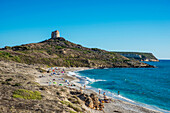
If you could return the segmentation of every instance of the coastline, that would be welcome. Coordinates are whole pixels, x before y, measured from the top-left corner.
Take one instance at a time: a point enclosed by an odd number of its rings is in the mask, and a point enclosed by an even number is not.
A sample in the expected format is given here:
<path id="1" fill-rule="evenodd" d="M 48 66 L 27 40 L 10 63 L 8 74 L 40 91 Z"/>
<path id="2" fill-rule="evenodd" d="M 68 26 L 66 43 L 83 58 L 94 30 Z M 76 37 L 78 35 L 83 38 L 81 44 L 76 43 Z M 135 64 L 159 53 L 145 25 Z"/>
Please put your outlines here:
<path id="1" fill-rule="evenodd" d="M 114 102 L 108 103 L 105 103 L 106 107 L 105 112 L 109 111 L 108 112 L 108 113 L 112 111 L 106 109 L 111 109 L 112 109 L 114 105 L 115 106 L 116 106 L 115 109 L 117 109 L 116 107 L 119 107 L 121 108 L 118 110 L 122 109 L 121 110 L 123 109 L 121 107 L 124 106 L 125 110 L 126 110 L 128 111 L 120 111 L 123 112 L 141 112 L 139 113 L 143 112 L 158 113 L 162 112 L 165 113 L 169 113 L 169 111 L 162 109 L 159 108 L 154 106 L 149 105 L 142 103 L 136 102 L 120 95 L 116 95 L 108 91 L 104 90 L 103 90 L 99 88 L 95 88 L 90 86 L 89 88 L 87 85 L 87 89 L 92 91 L 96 93 L 98 97 L 103 98 L 103 92 L 106 92 L 107 97 L 113 100 L 115 101 Z M 101 90 L 101 94 L 99 96 L 98 91 L 99 89 Z M 102 80 L 93 80 L 94 82 L 99 81 L 104 81 Z M 78 74 L 76 73 L 80 71 L 75 71 L 74 70 L 75 74 Z M 117 106 L 117 103 L 118 103 L 121 105 L 119 106 L 120 105 Z M 87 78 L 89 79 L 88 76 Z M 81 71 L 83 70 L 79 70 Z M 80 76 L 79 74 L 78 76 Z M 113 103 L 115 102 L 116 102 L 116 103 Z M 113 110 L 112 112 L 114 112 Z M 110 107 L 107 107 L 108 106 Z"/>
<path id="2" fill-rule="evenodd" d="M 146 113 L 150 112 L 151 113 L 160 113 L 160 111 L 159 111 L 145 107 L 131 103 L 127 101 L 119 100 L 121 99 L 110 97 L 108 94 L 107 97 L 112 99 L 114 101 L 110 103 L 104 103 L 104 109 L 103 109 L 105 113 L 116 112 L 130 113 L 134 112 L 139 113 L 140 112 Z M 74 84 L 77 86 L 66 86 L 68 85 L 63 83 L 63 85 L 68 87 L 71 88 L 77 89 L 79 90 L 83 85 L 81 81 L 81 76 L 77 75 L 76 76 L 76 72 L 85 70 L 94 69 L 92 68 L 81 67 L 77 68 L 68 68 L 62 67 L 60 68 L 65 70 L 65 74 L 61 75 L 60 75 L 54 78 L 61 78 L 61 77 L 70 82 L 70 84 Z M 95 93 L 99 98 L 103 98 L 103 96 L 101 93 L 99 96 L 97 89 L 95 90 L 92 88 L 88 86 L 87 86 L 85 90 L 83 90 L 85 94 Z M 45 84 L 45 80 L 47 81 L 50 79 L 48 78 L 39 78 L 37 77 L 36 79 L 39 84 L 42 85 L 50 85 L 46 82 Z M 88 109 L 90 112 L 95 113 L 103 113 L 103 111 L 94 110 L 92 109 Z M 59 82 L 61 81 L 57 81 L 57 83 Z M 47 76 L 49 75 L 48 73 Z M 46 77 L 46 74 L 45 75 Z"/>

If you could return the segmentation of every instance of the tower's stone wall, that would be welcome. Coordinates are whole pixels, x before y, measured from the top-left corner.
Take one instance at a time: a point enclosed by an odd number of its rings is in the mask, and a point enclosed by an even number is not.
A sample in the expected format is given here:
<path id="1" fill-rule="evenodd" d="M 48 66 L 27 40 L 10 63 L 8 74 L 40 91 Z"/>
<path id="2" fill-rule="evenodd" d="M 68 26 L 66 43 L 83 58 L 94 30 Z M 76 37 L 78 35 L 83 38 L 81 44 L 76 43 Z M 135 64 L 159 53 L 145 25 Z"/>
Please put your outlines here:
<path id="1" fill-rule="evenodd" d="M 59 31 L 57 30 L 55 31 L 53 31 L 51 35 L 51 38 L 55 38 L 60 37 Z"/>

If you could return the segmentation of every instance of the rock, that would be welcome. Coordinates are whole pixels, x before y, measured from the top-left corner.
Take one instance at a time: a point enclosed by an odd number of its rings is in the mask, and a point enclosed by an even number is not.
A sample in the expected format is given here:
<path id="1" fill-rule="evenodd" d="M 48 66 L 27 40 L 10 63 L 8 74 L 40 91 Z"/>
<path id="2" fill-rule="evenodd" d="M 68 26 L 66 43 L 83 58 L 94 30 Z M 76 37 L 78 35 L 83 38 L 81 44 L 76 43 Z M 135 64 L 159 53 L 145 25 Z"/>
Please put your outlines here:
<path id="1" fill-rule="evenodd" d="M 93 93 L 91 93 L 90 96 L 93 100 L 95 99 L 96 95 Z"/>
<path id="2" fill-rule="evenodd" d="M 103 103 L 99 103 L 99 109 L 102 110 L 103 110 L 104 106 L 104 104 Z"/>
<path id="3" fill-rule="evenodd" d="M 87 99 L 88 95 L 84 94 L 82 94 L 78 96 L 81 100 L 85 101 Z"/>
<path id="4" fill-rule="evenodd" d="M 80 92 L 76 91 L 70 91 L 70 94 L 74 95 L 81 94 Z"/>
<path id="5" fill-rule="evenodd" d="M 93 106 L 93 101 L 89 96 L 85 101 L 85 105 L 93 109 L 94 105 Z"/>
<path id="6" fill-rule="evenodd" d="M 75 55 L 74 54 L 70 54 L 71 57 L 75 57 Z"/>
<path id="7" fill-rule="evenodd" d="M 93 93 L 89 96 L 92 98 L 93 102 L 93 106 L 97 109 L 99 109 L 99 102 L 100 104 L 98 97 L 94 94 Z"/>

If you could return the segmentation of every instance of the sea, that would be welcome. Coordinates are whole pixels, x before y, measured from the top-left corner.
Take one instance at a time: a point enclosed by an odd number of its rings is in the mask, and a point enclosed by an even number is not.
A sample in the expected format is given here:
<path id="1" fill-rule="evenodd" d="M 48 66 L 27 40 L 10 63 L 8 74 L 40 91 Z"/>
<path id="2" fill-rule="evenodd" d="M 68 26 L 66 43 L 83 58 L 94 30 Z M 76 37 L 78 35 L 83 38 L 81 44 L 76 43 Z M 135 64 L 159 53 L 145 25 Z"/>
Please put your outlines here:
<path id="1" fill-rule="evenodd" d="M 133 104 L 134 104 L 156 110 L 166 113 L 170 113 L 170 60 L 160 60 L 160 62 L 144 62 L 153 65 L 157 68 L 113 68 L 97 69 L 93 69 L 75 72 L 75 74 L 81 78 L 81 83 L 83 87 L 84 83 L 88 89 L 91 89 L 96 91 L 101 90 L 101 93 L 106 92 L 106 95 L 114 98 L 129 102 Z M 119 90 L 119 94 L 118 96 L 118 92 Z"/>

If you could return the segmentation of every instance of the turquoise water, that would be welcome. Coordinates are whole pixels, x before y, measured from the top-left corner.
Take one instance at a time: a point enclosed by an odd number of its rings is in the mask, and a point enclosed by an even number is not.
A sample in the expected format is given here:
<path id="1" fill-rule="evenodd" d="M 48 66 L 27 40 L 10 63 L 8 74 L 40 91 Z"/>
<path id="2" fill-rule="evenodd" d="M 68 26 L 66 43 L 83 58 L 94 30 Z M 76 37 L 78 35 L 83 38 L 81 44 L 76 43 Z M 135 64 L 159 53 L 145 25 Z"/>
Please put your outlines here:
<path id="1" fill-rule="evenodd" d="M 146 62 L 148 63 L 157 67 L 158 68 L 120 68 L 100 69 L 96 69 L 81 71 L 78 72 L 79 75 L 84 76 L 89 78 L 94 81 L 90 84 L 88 84 L 88 85 L 93 87 L 97 89 L 97 88 L 101 88 L 102 90 L 110 92 L 115 95 L 117 95 L 117 92 L 120 91 L 120 96 L 127 98 L 127 99 L 132 100 L 138 103 L 143 103 L 153 107 L 153 108 L 158 110 L 159 108 L 162 109 L 167 110 L 167 112 L 170 111 L 170 60 L 162 60 L 159 62 Z"/>

